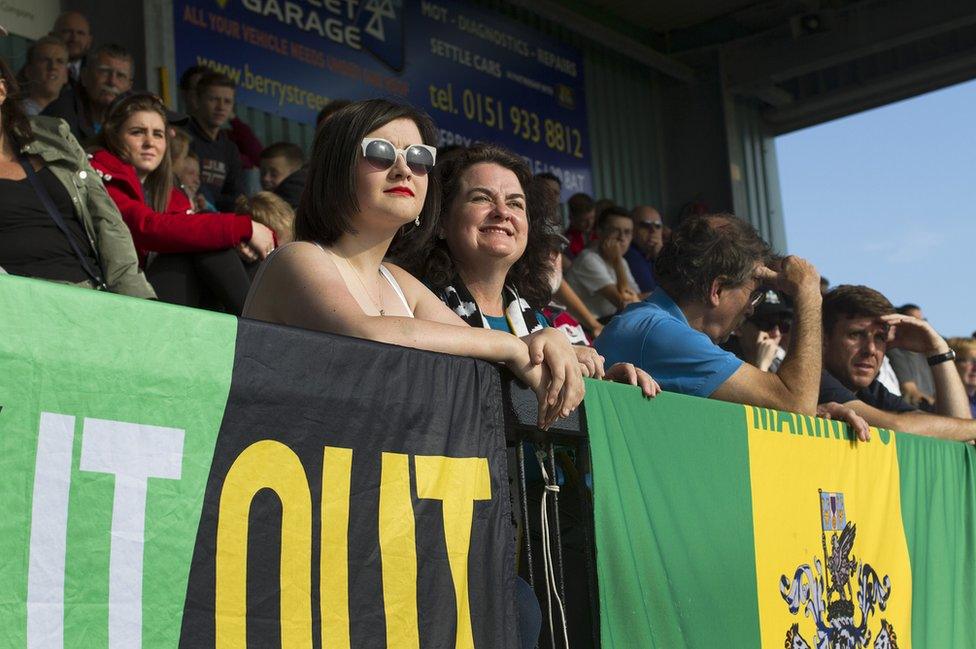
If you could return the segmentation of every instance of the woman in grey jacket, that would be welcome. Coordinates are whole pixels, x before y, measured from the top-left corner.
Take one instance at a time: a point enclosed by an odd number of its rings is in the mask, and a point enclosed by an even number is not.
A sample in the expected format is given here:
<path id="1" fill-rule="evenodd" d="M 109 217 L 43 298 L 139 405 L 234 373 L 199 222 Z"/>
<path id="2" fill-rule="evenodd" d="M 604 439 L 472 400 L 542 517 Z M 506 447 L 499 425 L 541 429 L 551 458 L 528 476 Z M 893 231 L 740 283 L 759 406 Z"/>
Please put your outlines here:
<path id="1" fill-rule="evenodd" d="M 45 117 L 26 118 L 17 102 L 17 85 L 9 66 L 0 58 L 0 266 L 10 273 L 93 287 L 95 283 L 90 270 L 101 276 L 110 291 L 135 297 L 154 298 L 155 293 L 140 270 L 131 236 L 115 205 L 106 192 L 100 178 L 89 165 L 87 156 L 62 120 Z M 50 215 L 44 199 L 37 189 L 39 184 L 60 216 L 67 231 L 67 237 Z M 34 179 L 29 178 L 25 162 L 33 172 Z"/>

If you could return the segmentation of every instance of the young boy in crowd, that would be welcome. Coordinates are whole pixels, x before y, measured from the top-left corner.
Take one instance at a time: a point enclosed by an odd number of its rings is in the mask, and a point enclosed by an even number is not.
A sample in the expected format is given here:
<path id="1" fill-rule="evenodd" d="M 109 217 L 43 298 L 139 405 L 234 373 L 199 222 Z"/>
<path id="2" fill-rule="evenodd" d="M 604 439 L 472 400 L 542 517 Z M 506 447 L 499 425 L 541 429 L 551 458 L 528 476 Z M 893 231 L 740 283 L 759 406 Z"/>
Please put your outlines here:
<path id="1" fill-rule="evenodd" d="M 305 167 L 304 153 L 300 147 L 292 143 L 286 142 L 277 142 L 267 147 L 261 152 L 260 161 L 260 176 L 262 188 L 266 191 L 273 192 L 286 201 L 292 208 L 297 210 L 306 179 L 307 173 Z"/>
<path id="2" fill-rule="evenodd" d="M 236 86 L 233 80 L 220 73 L 208 72 L 200 76 L 195 88 L 195 102 L 190 112 L 192 118 L 187 129 L 192 139 L 191 149 L 199 157 L 201 173 L 201 190 L 219 210 L 231 211 L 237 197 L 246 193 L 239 149 L 229 138 L 225 127 L 233 111 Z"/>
<path id="3" fill-rule="evenodd" d="M 206 197 L 200 190 L 201 183 L 200 176 L 200 164 L 197 155 L 190 150 L 182 159 L 174 163 L 173 168 L 183 190 L 190 199 L 195 211 L 200 212 L 217 212 L 216 207 L 208 201 Z"/>
<path id="4" fill-rule="evenodd" d="M 201 178 L 199 157 L 191 150 L 191 139 L 188 133 L 180 129 L 176 129 L 171 142 L 172 169 L 182 189 L 197 212 L 216 212 L 215 208 L 200 191 Z"/>

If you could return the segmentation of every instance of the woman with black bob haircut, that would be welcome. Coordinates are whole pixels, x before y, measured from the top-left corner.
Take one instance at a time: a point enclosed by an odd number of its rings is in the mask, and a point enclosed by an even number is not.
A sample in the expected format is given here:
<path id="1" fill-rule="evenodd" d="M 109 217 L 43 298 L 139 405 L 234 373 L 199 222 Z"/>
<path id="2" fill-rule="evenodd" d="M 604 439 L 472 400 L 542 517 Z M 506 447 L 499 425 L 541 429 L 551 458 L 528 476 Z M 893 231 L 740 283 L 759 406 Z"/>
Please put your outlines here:
<path id="1" fill-rule="evenodd" d="M 7 273 L 108 290 L 135 297 L 154 298 L 155 294 L 140 270 L 131 237 L 118 211 L 89 163 L 85 153 L 63 120 L 50 117 L 27 117 L 20 108 L 17 82 L 6 62 L 0 57 L 0 265 Z"/>
<path id="2" fill-rule="evenodd" d="M 309 177 L 296 215 L 295 242 L 279 248 L 266 262 L 252 286 L 244 312 L 245 317 L 427 350 L 466 356 L 503 363 L 536 392 L 539 402 L 539 426 L 548 427 L 559 417 L 565 417 L 581 402 L 584 390 L 580 366 L 570 345 L 560 332 L 545 328 L 521 339 L 502 332 L 471 328 L 435 296 L 429 289 L 403 269 L 383 260 L 393 248 L 399 256 L 411 255 L 436 230 L 440 199 L 436 181 L 430 174 L 436 162 L 435 129 L 429 117 L 409 106 L 376 99 L 353 103 L 332 115 L 318 130 L 309 166 Z"/>
<path id="3" fill-rule="evenodd" d="M 295 229 L 296 241 L 316 242 L 328 247 L 337 242 L 344 233 L 355 233 L 352 217 L 360 210 L 357 193 L 357 164 L 364 156 L 361 142 L 365 136 L 383 125 L 400 119 L 412 121 L 421 134 L 418 143 L 433 147 L 437 139 L 437 131 L 429 117 L 409 105 L 397 104 L 383 100 L 352 102 L 332 115 L 341 117 L 340 124 L 329 128 L 326 134 L 320 129 L 313 146 L 307 183 L 296 212 Z M 403 255 L 428 238 L 435 226 L 440 207 L 440 193 L 435 176 L 421 170 L 427 181 L 427 197 L 418 197 L 422 206 L 413 223 L 398 228 L 391 245 L 398 255 Z M 309 191 L 314 187 L 329 187 L 330 191 Z"/>
<path id="4" fill-rule="evenodd" d="M 521 157 L 505 148 L 490 143 L 481 143 L 454 151 L 436 167 L 434 174 L 443 188 L 442 207 L 436 233 L 410 256 L 406 266 L 426 283 L 442 301 L 471 326 L 502 331 L 524 337 L 550 326 L 541 311 L 552 299 L 552 280 L 556 271 L 554 263 L 560 244 L 551 197 L 533 180 L 529 167 Z M 608 377 L 634 384 L 640 383 L 647 396 L 652 396 L 660 390 L 650 376 L 627 363 L 612 367 Z M 585 377 L 604 378 L 603 360 L 593 348 L 584 345 L 573 347 Z"/>

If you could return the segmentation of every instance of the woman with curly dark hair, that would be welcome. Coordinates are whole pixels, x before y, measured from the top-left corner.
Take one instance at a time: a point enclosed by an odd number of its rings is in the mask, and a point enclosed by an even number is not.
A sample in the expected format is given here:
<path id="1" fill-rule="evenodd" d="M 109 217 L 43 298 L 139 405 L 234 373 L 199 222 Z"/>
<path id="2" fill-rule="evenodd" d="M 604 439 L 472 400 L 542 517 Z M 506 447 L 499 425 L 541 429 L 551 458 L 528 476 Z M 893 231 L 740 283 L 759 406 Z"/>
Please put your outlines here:
<path id="1" fill-rule="evenodd" d="M 62 120 L 49 117 L 27 117 L 19 106 L 18 85 L 8 65 L 0 58 L 0 265 L 8 273 L 95 288 L 103 288 L 126 295 L 150 298 L 156 297 L 139 268 L 131 237 L 119 213 L 90 164 L 85 153 Z"/>
<path id="2" fill-rule="evenodd" d="M 543 219 L 528 219 L 528 198 L 526 189 L 530 185 L 531 173 L 522 158 L 504 148 L 490 144 L 481 144 L 457 150 L 435 168 L 442 183 L 442 206 L 438 233 L 416 257 L 413 266 L 429 287 L 473 326 L 508 329 L 521 336 L 546 326 L 539 312 L 551 299 L 550 277 L 553 272 L 550 250 L 556 247 Z M 490 327 L 497 317 L 499 327 Z"/>
<path id="3" fill-rule="evenodd" d="M 552 297 L 553 251 L 559 248 L 558 235 L 544 219 L 546 195 L 532 180 L 531 172 L 521 157 L 505 148 L 491 144 L 478 144 L 453 152 L 434 168 L 442 187 L 442 206 L 436 236 L 407 260 L 411 270 L 425 282 L 441 300 L 471 326 L 504 331 L 523 337 L 550 325 L 541 312 Z M 648 396 L 656 394 L 657 386 L 649 376 L 628 364 L 621 364 L 606 374 L 610 377 L 642 386 Z M 573 346 L 585 376 L 604 378 L 603 359 L 587 346 Z"/>

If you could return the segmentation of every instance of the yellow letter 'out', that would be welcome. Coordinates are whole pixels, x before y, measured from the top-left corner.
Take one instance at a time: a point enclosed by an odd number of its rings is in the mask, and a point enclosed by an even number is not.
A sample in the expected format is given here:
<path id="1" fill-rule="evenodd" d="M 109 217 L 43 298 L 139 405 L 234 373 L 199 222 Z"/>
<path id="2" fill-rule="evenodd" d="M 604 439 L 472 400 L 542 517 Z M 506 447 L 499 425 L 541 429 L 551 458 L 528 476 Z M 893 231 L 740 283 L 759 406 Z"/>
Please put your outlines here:
<path id="1" fill-rule="evenodd" d="M 221 491 L 217 529 L 215 601 L 215 645 L 217 649 L 235 649 L 247 646 L 246 637 L 247 543 L 250 505 L 256 493 L 266 487 L 276 492 L 282 504 L 280 574 L 280 625 L 282 647 L 312 649 L 311 588 L 311 539 L 312 517 L 310 490 L 302 464 L 296 454 L 281 442 L 265 440 L 252 444 L 240 454 L 228 472 Z"/>

